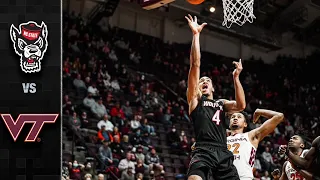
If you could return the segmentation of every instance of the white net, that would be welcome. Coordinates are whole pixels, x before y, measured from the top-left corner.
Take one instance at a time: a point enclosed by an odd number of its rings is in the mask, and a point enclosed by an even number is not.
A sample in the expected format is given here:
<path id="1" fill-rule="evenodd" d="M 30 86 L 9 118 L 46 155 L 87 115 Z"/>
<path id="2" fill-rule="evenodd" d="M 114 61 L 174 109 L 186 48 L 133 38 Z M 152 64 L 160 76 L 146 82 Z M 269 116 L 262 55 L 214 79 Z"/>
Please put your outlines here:
<path id="1" fill-rule="evenodd" d="M 223 2 L 224 21 L 223 21 L 222 25 L 228 28 L 230 28 L 232 25 L 234 23 L 240 26 L 241 26 L 247 22 L 248 22 L 252 23 L 255 18 L 256 18 L 253 13 L 253 10 L 254 0 L 222 0 Z"/>

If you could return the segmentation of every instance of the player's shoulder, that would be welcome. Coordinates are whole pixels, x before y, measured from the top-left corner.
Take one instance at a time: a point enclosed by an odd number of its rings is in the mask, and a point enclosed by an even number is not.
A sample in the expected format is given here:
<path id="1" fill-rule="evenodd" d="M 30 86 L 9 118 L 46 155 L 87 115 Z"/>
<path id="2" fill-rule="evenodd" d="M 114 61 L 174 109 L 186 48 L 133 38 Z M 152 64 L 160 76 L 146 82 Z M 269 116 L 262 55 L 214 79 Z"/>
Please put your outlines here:
<path id="1" fill-rule="evenodd" d="M 289 163 L 291 163 L 287 160 L 286 160 L 283 165 L 283 170 L 285 170 L 288 164 Z"/>
<path id="2" fill-rule="evenodd" d="M 305 149 L 304 151 L 303 149 L 301 156 L 304 157 L 305 157 L 305 156 L 309 150 L 310 149 Z"/>
<path id="3" fill-rule="evenodd" d="M 313 140 L 312 145 L 313 146 L 315 147 L 320 146 L 320 136 L 319 136 Z"/>

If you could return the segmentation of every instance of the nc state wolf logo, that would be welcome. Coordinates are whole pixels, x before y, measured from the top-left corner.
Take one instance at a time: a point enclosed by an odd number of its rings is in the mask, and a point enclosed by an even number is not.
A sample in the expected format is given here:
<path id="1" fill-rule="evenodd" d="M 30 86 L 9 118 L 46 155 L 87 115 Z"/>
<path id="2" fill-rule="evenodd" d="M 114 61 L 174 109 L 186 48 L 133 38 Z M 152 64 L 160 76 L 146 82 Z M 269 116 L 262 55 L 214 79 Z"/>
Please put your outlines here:
<path id="1" fill-rule="evenodd" d="M 39 26 L 36 22 L 30 21 L 29 22 L 20 24 L 18 29 L 12 24 L 10 28 L 10 36 L 13 43 L 14 49 L 16 54 L 20 55 L 20 66 L 23 72 L 28 73 L 33 73 L 40 72 L 41 68 L 41 61 L 47 49 L 48 45 L 47 37 L 48 35 L 47 25 L 43 22 Z"/>

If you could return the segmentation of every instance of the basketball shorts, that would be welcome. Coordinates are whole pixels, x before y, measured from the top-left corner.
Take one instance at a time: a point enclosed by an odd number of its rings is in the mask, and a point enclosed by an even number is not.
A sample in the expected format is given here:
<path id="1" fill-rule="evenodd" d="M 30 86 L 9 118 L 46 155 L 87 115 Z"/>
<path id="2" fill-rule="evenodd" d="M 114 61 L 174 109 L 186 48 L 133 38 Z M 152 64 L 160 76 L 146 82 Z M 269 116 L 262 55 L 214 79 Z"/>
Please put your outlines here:
<path id="1" fill-rule="evenodd" d="M 196 175 L 200 176 L 204 180 L 240 180 L 237 170 L 233 163 L 234 158 L 232 153 L 227 149 L 225 145 L 217 146 L 199 144 L 197 143 L 192 153 L 188 171 L 186 176 Z"/>

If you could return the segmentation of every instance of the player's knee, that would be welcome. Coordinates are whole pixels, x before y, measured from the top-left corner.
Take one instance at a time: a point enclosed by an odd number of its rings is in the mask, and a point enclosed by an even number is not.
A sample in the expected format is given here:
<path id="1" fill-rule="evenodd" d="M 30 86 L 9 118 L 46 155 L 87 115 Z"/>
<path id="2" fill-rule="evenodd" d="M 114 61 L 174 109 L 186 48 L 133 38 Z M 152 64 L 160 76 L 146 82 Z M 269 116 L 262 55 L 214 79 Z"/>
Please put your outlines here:
<path id="1" fill-rule="evenodd" d="M 188 180 L 203 180 L 200 176 L 196 175 L 192 175 L 188 177 Z"/>

